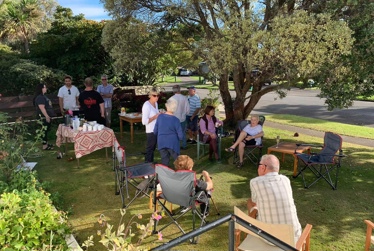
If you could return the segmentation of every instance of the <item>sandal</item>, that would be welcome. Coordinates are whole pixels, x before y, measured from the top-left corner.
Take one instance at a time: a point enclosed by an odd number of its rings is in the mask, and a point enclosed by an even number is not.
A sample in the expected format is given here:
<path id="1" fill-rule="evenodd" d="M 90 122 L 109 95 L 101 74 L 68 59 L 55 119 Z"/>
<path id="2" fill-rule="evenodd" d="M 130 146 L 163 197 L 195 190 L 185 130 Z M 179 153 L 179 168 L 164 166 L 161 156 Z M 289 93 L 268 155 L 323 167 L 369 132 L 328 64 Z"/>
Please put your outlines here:
<path id="1" fill-rule="evenodd" d="M 241 168 L 243 166 L 243 162 L 239 162 L 236 167 L 239 168 Z"/>
<path id="2" fill-rule="evenodd" d="M 225 151 L 228 152 L 234 152 L 235 150 L 236 149 L 229 147 L 231 148 L 225 148 Z"/>
<path id="3" fill-rule="evenodd" d="M 73 159 L 75 158 L 71 157 L 66 160 L 70 162 L 73 161 L 75 160 Z"/>
<path id="4" fill-rule="evenodd" d="M 43 148 L 43 150 L 53 150 L 53 148 L 54 150 L 53 145 L 49 145 L 49 143 L 46 148 Z"/>

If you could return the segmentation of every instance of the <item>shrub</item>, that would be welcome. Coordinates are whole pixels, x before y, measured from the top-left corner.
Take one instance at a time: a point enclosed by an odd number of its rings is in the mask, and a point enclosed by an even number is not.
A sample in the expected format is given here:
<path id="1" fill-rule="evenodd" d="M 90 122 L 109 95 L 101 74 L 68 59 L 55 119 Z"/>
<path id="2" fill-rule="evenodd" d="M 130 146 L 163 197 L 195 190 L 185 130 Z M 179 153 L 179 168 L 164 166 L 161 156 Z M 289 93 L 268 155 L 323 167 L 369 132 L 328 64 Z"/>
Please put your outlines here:
<path id="1" fill-rule="evenodd" d="M 0 246 L 6 248 L 5 250 L 40 250 L 44 247 L 48 246 L 53 250 L 67 250 L 67 246 L 65 240 L 65 235 L 69 233 L 65 215 L 61 212 L 55 210 L 49 199 L 48 195 L 43 190 L 39 190 L 34 186 L 30 185 L 29 188 L 22 191 L 14 190 L 12 192 L 2 193 L 0 201 Z"/>

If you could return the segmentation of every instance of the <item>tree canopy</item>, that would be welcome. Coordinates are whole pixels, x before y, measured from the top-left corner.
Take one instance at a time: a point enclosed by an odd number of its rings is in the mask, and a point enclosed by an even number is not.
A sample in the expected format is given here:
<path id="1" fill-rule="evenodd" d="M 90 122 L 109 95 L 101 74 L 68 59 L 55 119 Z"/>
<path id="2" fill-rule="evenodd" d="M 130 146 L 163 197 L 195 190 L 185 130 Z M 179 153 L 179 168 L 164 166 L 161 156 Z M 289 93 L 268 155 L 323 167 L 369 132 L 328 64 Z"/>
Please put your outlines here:
<path id="1" fill-rule="evenodd" d="M 53 0 L 6 0 L 0 7 L 0 13 L 2 14 L 0 18 L 0 38 L 7 43 L 16 45 L 21 44 L 24 52 L 29 53 L 29 44 L 36 36 L 39 32 L 43 32 L 49 29 L 52 18 L 53 11 L 56 6 L 56 2 Z"/>
<path id="2" fill-rule="evenodd" d="M 71 9 L 58 6 L 54 15 L 54 21 L 51 25 L 51 27 L 47 32 L 39 34 L 37 38 L 30 46 L 30 58 L 39 63 L 55 69 L 59 69 L 74 77 L 76 81 L 82 80 L 88 76 L 98 76 L 104 73 L 111 69 L 111 63 L 109 55 L 104 49 L 101 43 L 102 31 L 106 21 L 98 22 L 85 19 L 83 15 L 73 16 Z"/>
<path id="3" fill-rule="evenodd" d="M 214 1 L 210 0 L 172 1 L 122 0 L 124 1 L 104 0 L 105 8 L 117 19 L 137 18 L 150 26 L 156 26 L 167 34 L 173 32 L 176 26 L 183 25 L 188 32 L 184 33 L 184 40 L 180 40 L 180 36 L 169 36 L 171 42 L 178 43 L 180 47 L 209 64 L 211 71 L 219 77 L 220 93 L 224 103 L 226 112 L 226 118 L 236 120 L 247 117 L 262 96 L 269 92 L 276 90 L 282 96 L 286 94 L 281 90 L 290 87 L 293 83 L 309 78 L 317 79 L 321 86 L 337 85 L 345 84 L 351 88 L 356 84 L 345 80 L 350 71 L 350 66 L 341 59 L 350 56 L 353 42 L 352 33 L 347 24 L 347 19 L 337 18 L 332 11 L 332 6 L 309 0 L 265 0 L 261 2 L 245 0 L 241 1 Z M 235 95 L 231 96 L 228 87 L 228 76 L 232 74 L 235 87 Z M 350 103 L 346 100 L 340 103 L 336 101 L 329 103 L 330 108 L 344 106 Z M 278 84 L 265 87 L 261 84 L 267 79 L 276 80 Z M 337 91 L 327 88 L 320 88 L 327 93 Z M 127 50 L 129 45 L 124 44 L 119 50 Z M 260 74 L 252 75 L 253 69 Z"/>

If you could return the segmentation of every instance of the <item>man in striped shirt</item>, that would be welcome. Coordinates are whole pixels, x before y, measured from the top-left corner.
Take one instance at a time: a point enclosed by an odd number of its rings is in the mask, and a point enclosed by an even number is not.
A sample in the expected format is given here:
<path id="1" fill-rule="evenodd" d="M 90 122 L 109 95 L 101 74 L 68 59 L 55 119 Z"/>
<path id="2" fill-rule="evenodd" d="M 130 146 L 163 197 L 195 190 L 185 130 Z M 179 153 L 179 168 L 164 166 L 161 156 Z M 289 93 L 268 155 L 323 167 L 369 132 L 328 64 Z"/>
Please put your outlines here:
<path id="1" fill-rule="evenodd" d="M 190 109 L 189 112 L 186 117 L 188 133 L 190 138 L 186 141 L 191 144 L 196 144 L 196 138 L 198 130 L 198 116 L 201 109 L 201 103 L 200 98 L 196 93 L 196 87 L 192 86 L 188 88 L 189 92 L 188 100 Z"/>
<path id="2" fill-rule="evenodd" d="M 250 181 L 251 198 L 249 199 L 247 204 L 249 212 L 251 212 L 253 208 L 257 208 L 258 212 L 257 219 L 263 222 L 274 224 L 286 224 L 293 225 L 295 241 L 295 244 L 300 237 L 302 230 L 298 219 L 296 207 L 294 203 L 292 190 L 289 178 L 279 174 L 279 161 L 277 157 L 273 155 L 268 154 L 262 156 L 258 166 L 258 177 L 254 178 Z"/>

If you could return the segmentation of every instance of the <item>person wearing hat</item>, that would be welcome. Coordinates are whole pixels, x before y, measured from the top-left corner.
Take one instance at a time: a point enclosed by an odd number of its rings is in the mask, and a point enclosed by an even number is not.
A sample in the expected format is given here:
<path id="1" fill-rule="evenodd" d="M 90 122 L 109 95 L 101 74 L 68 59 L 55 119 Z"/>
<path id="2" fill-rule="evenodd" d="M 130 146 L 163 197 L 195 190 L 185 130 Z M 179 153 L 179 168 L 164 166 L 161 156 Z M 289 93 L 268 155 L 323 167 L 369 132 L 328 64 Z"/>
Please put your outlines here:
<path id="1" fill-rule="evenodd" d="M 179 85 L 174 85 L 172 89 L 174 94 L 172 97 L 173 98 L 178 102 L 177 108 L 175 112 L 174 111 L 174 116 L 175 116 L 179 119 L 183 134 L 182 140 L 182 144 L 181 149 L 183 150 L 187 149 L 186 129 L 186 117 L 189 112 L 190 109 L 189 104 L 187 97 L 181 94 L 180 87 Z"/>
<path id="2" fill-rule="evenodd" d="M 200 191 L 204 191 L 205 192 L 202 197 L 200 197 L 201 200 L 205 200 L 208 199 L 208 191 L 211 191 L 213 188 L 213 183 L 212 179 L 207 171 L 203 170 L 205 171 L 202 171 L 202 175 L 204 178 L 204 180 L 200 179 L 196 181 L 196 194 Z M 189 156 L 185 155 L 179 155 L 177 159 L 174 162 L 174 167 L 176 171 L 185 170 L 192 170 L 194 165 L 193 161 Z M 203 214 L 205 210 L 205 204 L 200 204 L 200 209 Z M 209 212 L 209 206 L 206 211 L 205 216 L 208 216 Z"/>
<path id="3" fill-rule="evenodd" d="M 190 108 L 190 110 L 186 117 L 188 133 L 190 138 L 186 141 L 191 144 L 195 144 L 197 143 L 196 138 L 198 130 L 198 115 L 201 109 L 201 102 L 200 97 L 196 94 L 196 90 L 195 86 L 192 86 L 188 88 L 189 92 L 188 100 Z"/>

